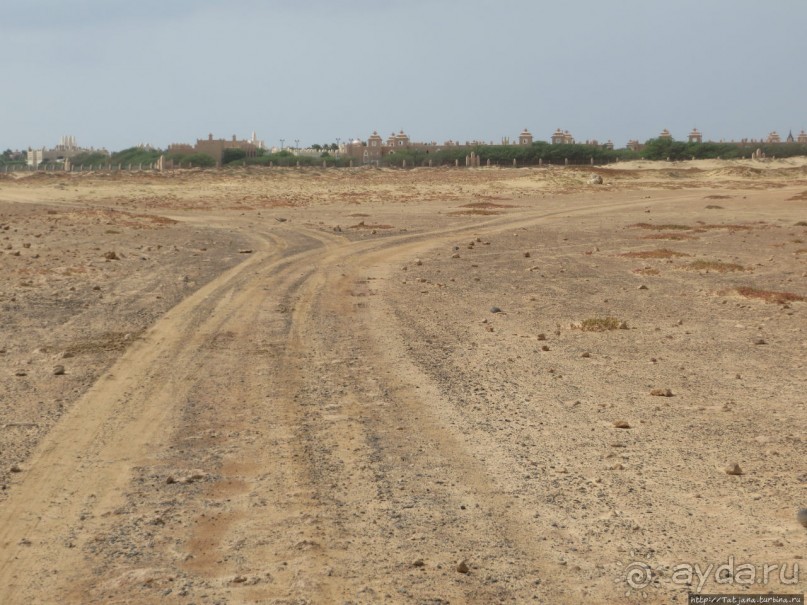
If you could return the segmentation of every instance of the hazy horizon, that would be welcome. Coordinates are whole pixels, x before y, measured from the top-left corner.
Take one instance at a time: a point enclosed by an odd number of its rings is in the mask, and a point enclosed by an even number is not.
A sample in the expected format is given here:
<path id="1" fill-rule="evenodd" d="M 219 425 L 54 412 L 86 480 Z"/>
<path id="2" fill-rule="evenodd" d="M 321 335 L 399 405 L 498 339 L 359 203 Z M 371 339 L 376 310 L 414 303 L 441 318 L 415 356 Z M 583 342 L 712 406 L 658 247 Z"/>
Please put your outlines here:
<path id="1" fill-rule="evenodd" d="M 80 146 L 118 150 L 146 142 L 162 149 L 172 143 L 194 143 L 197 138 L 248 138 L 253 131 L 270 146 L 299 142 L 303 146 L 405 130 L 414 141 L 515 139 L 526 126 L 538 140 L 548 140 L 557 127 L 569 131 L 578 140 L 610 140 L 620 149 L 630 139 L 647 140 L 666 128 L 680 141 L 696 126 L 707 140 L 760 139 L 775 129 L 783 137 L 807 128 L 807 83 L 798 68 L 798 57 L 807 56 L 807 41 L 800 30 L 807 21 L 807 3 L 791 0 L 763 3 L 746 0 L 683 0 L 677 3 L 624 0 L 617 5 L 586 1 L 564 6 L 523 0 L 413 0 L 380 4 L 369 0 L 348 0 L 339 4 L 318 0 L 302 3 L 244 0 L 236 4 L 208 0 L 142 1 L 135 5 L 122 2 L 37 0 L 4 7 L 0 24 L 0 48 L 5 58 L 6 91 L 0 125 L 1 148 L 52 147 L 64 135 L 74 135 Z"/>

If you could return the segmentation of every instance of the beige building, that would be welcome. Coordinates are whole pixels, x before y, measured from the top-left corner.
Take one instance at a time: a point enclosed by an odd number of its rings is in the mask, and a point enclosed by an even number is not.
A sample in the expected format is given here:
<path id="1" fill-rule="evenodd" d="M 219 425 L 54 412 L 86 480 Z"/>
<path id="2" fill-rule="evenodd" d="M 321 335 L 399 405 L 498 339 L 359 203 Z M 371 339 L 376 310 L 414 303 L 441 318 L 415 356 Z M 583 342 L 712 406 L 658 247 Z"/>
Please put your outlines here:
<path id="1" fill-rule="evenodd" d="M 575 140 L 569 132 L 568 130 L 564 131 L 558 128 L 551 137 L 551 144 L 574 144 Z"/>

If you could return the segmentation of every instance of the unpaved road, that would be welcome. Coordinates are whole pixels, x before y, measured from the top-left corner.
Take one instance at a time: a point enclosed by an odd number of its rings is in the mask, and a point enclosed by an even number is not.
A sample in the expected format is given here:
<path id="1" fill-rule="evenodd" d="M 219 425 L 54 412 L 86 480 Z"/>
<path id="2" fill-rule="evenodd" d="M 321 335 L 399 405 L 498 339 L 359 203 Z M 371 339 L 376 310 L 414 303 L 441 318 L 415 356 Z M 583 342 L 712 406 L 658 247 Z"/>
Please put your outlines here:
<path id="1" fill-rule="evenodd" d="M 639 241 L 627 227 L 653 212 L 652 220 L 693 223 L 692 208 L 704 208 L 704 192 L 690 189 L 625 195 L 569 196 L 522 205 L 505 214 L 413 221 L 413 229 L 366 237 L 332 230 L 334 215 L 307 209 L 290 221 L 274 220 L 290 210 L 245 216 L 236 212 L 174 212 L 171 217 L 200 229 L 239 234 L 252 251 L 168 311 L 139 336 L 46 433 L 0 503 L 0 591 L 2 603 L 549 603 L 678 602 L 688 587 L 667 583 L 627 595 L 617 576 L 622 566 L 637 559 L 655 565 L 653 543 L 668 563 L 696 558 L 699 534 L 713 545 L 704 564 L 732 554 L 753 562 L 798 562 L 807 542 L 789 512 L 805 495 L 804 330 L 804 302 L 786 306 L 755 303 L 754 314 L 776 316 L 765 335 L 779 351 L 736 374 L 719 364 L 726 341 L 710 332 L 711 306 L 731 284 L 699 283 L 702 300 L 672 300 L 674 291 L 696 277 L 685 271 L 668 275 L 666 303 L 629 302 L 641 281 L 630 275 L 609 293 L 609 271 L 628 273 L 618 255 Z M 625 298 L 616 314 L 640 328 L 603 339 L 569 328 L 568 317 L 582 319 L 610 307 L 591 300 Z M 730 223 L 752 224 L 756 212 L 791 229 L 805 205 L 767 208 L 739 200 Z M 641 368 L 652 366 L 653 386 L 673 386 L 681 412 L 638 404 L 649 394 Z M 801 244 L 787 244 L 787 266 L 774 269 L 797 279 L 788 288 L 805 295 Z M 567 298 L 557 291 L 562 272 L 597 281 Z M 378 205 L 371 220 L 405 222 L 414 211 Z M 673 331 L 685 341 L 680 350 L 655 353 L 652 342 Z M 714 228 L 682 244 L 725 246 Z M 720 466 L 739 458 L 752 477 L 728 477 Z M 705 430 L 720 433 L 709 445 L 686 422 L 699 414 Z M 704 340 L 692 345 L 672 321 L 681 316 Z M 757 354 L 746 333 L 730 357 Z M 760 375 L 735 392 L 741 372 Z M 473 282 L 474 271 L 510 259 Z M 698 354 L 709 368 L 683 369 Z M 764 372 L 778 366 L 778 373 L 766 388 Z M 805 232 L 797 229 L 779 238 L 789 243 Z M 765 459 L 776 455 L 776 467 L 766 476 Z M 633 425 L 628 431 L 613 427 L 623 417 Z M 596 365 L 580 370 L 581 352 Z M 501 303 L 504 313 L 489 313 L 492 303 Z M 772 585 L 779 592 L 806 586 Z M 685 441 L 666 444 L 665 433 Z M 540 272 L 545 282 L 525 284 Z M 669 369 L 658 371 L 656 355 Z"/>

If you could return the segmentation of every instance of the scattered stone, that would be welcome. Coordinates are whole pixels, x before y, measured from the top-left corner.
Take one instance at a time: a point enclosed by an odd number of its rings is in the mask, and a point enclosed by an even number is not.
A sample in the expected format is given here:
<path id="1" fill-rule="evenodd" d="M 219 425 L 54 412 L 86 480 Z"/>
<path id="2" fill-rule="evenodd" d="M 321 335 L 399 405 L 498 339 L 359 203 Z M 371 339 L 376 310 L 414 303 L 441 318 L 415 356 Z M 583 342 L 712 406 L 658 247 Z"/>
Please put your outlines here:
<path id="1" fill-rule="evenodd" d="M 425 563 L 423 559 L 417 559 L 412 563 L 413 567 L 424 567 L 425 565 Z"/>
<path id="2" fill-rule="evenodd" d="M 496 306 L 492 306 L 490 309 L 490 312 L 495 314 L 497 313 L 501 313 L 503 312 L 502 309 Z"/>
<path id="3" fill-rule="evenodd" d="M 176 483 L 176 479 L 172 476 L 168 476 L 166 480 L 166 483 L 170 485 Z"/>
<path id="4" fill-rule="evenodd" d="M 581 355 L 582 358 L 590 358 L 591 356 L 589 352 L 583 352 Z"/>
<path id="5" fill-rule="evenodd" d="M 55 365 L 53 369 L 53 374 L 58 376 L 60 375 L 64 375 L 65 373 L 65 367 L 62 365 Z"/>
<path id="6" fill-rule="evenodd" d="M 623 420 L 619 420 L 614 422 L 613 425 L 615 428 L 624 429 L 629 429 L 632 427 L 631 426 L 628 422 Z"/>
<path id="7" fill-rule="evenodd" d="M 456 570 L 458 572 L 464 574 L 468 574 L 470 570 L 465 560 L 463 560 L 457 565 Z"/>
<path id="8" fill-rule="evenodd" d="M 550 347 L 547 345 L 543 345 L 541 348 L 542 351 L 546 352 L 550 350 Z"/>
<path id="9" fill-rule="evenodd" d="M 116 252 L 113 251 L 109 251 L 104 254 L 104 258 L 107 260 L 120 260 Z"/>
<path id="10" fill-rule="evenodd" d="M 650 391 L 650 395 L 654 396 L 671 397 L 673 396 L 672 390 L 668 389 L 655 388 Z"/>
<path id="11" fill-rule="evenodd" d="M 342 232 L 342 230 L 340 226 L 338 225 L 333 228 L 334 233 L 335 232 Z"/>
<path id="12" fill-rule="evenodd" d="M 603 183 L 603 180 L 601 175 L 597 174 L 593 174 L 589 177 L 588 182 L 589 184 L 598 185 Z"/>
<path id="13" fill-rule="evenodd" d="M 765 345 L 768 343 L 762 338 L 755 338 L 753 342 L 754 345 Z"/>
<path id="14" fill-rule="evenodd" d="M 27 376 L 27 372 L 25 370 L 21 369 L 20 369 L 15 372 L 15 376 L 22 377 Z"/>
<path id="15" fill-rule="evenodd" d="M 541 341 L 545 341 L 546 339 L 546 335 L 543 333 L 541 333 L 537 335 L 537 340 Z"/>
<path id="16" fill-rule="evenodd" d="M 239 254 L 249 254 L 253 253 L 253 250 L 251 249 L 241 249 L 237 252 L 239 252 Z"/>
<path id="17" fill-rule="evenodd" d="M 414 260 L 414 264 L 418 266 L 420 266 L 423 264 L 421 259 L 417 258 Z"/>
<path id="18" fill-rule="evenodd" d="M 735 462 L 728 465 L 725 469 L 726 474 L 734 476 L 738 476 L 744 474 L 739 464 Z"/>
<path id="19" fill-rule="evenodd" d="M 646 290 L 649 288 L 645 285 L 643 284 L 637 287 L 638 290 Z"/>
<path id="20" fill-rule="evenodd" d="M 14 464 L 9 469 L 11 473 L 20 473 L 22 472 L 22 468 L 19 466 L 20 465 Z"/>
<path id="21" fill-rule="evenodd" d="M 275 217 L 275 220 L 279 222 L 285 222 L 289 219 L 282 217 Z"/>
<path id="22" fill-rule="evenodd" d="M 461 258 L 459 253 L 454 253 L 451 258 L 453 259 L 457 259 Z"/>
<path id="23" fill-rule="evenodd" d="M 524 253 L 524 257 L 526 258 L 530 258 L 531 256 L 529 251 L 525 252 Z"/>
<path id="24" fill-rule="evenodd" d="M 802 508 L 798 511 L 797 515 L 797 519 L 800 524 L 806 528 L 807 528 L 807 508 Z"/>

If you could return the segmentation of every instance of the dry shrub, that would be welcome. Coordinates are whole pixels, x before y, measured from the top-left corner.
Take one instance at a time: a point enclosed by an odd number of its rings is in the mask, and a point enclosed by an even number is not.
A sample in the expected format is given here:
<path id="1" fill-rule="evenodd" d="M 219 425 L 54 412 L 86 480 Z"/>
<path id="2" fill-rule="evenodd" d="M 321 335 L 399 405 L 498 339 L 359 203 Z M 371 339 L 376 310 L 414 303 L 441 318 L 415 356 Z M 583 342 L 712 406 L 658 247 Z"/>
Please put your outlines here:
<path id="1" fill-rule="evenodd" d="M 621 253 L 620 256 L 630 258 L 653 259 L 666 259 L 678 257 L 687 257 L 692 256 L 689 254 L 678 252 L 667 249 L 655 249 L 657 250 L 640 251 Z"/>
<path id="2" fill-rule="evenodd" d="M 643 236 L 641 239 L 654 240 L 670 240 L 677 241 L 692 240 L 699 239 L 695 236 L 678 233 L 654 233 Z"/>
<path id="3" fill-rule="evenodd" d="M 590 332 L 602 332 L 620 329 L 627 329 L 627 323 L 609 315 L 608 317 L 599 317 L 584 319 L 580 323 L 571 325 L 572 329 L 577 329 Z"/>
<path id="4" fill-rule="evenodd" d="M 732 231 L 743 230 L 747 231 L 753 229 L 753 227 L 749 225 L 729 224 L 703 224 L 698 227 L 698 229 L 708 230 L 721 229 L 726 229 Z"/>
<path id="5" fill-rule="evenodd" d="M 697 260 L 683 266 L 685 269 L 697 271 L 712 271 L 722 273 L 747 270 L 741 265 L 734 263 L 727 263 L 720 261 Z"/>
<path id="6" fill-rule="evenodd" d="M 807 191 L 804 191 L 789 198 L 788 197 L 786 201 L 796 201 L 807 200 Z"/>
<path id="7" fill-rule="evenodd" d="M 638 268 L 633 270 L 632 272 L 639 275 L 648 276 L 652 276 L 659 275 L 660 271 L 658 269 L 650 267 L 644 267 L 642 268 Z"/>
<path id="8" fill-rule="evenodd" d="M 384 224 L 368 224 L 362 221 L 355 225 L 350 226 L 349 228 L 354 229 L 392 229 L 393 227 L 392 225 Z"/>
<path id="9" fill-rule="evenodd" d="M 484 201 L 482 202 L 476 202 L 465 204 L 458 207 L 463 208 L 476 208 L 481 209 L 504 208 L 512 208 L 515 206 L 504 204 L 499 204 L 491 202 Z"/>
<path id="10" fill-rule="evenodd" d="M 783 304 L 790 302 L 807 300 L 806 297 L 789 292 L 782 292 L 766 290 L 762 290 L 750 287 L 741 287 L 736 289 L 739 294 L 747 298 L 754 298 L 764 300 L 765 302 Z"/>
<path id="11" fill-rule="evenodd" d="M 655 230 L 690 230 L 693 228 L 687 225 L 677 224 L 662 224 L 656 225 L 649 223 L 634 223 L 628 227 L 637 228 Z"/>
<path id="12" fill-rule="evenodd" d="M 800 221 L 796 223 L 795 222 L 795 226 L 807 227 L 807 221 Z"/>
<path id="13" fill-rule="evenodd" d="M 481 209 L 470 209 L 462 211 L 457 211 L 448 213 L 449 215 L 458 216 L 473 216 L 477 215 L 481 216 L 498 215 L 502 214 L 501 211 Z"/>
<path id="14" fill-rule="evenodd" d="M 721 200 L 724 199 L 731 199 L 731 196 L 727 195 L 709 195 L 704 198 L 705 199 Z"/>

